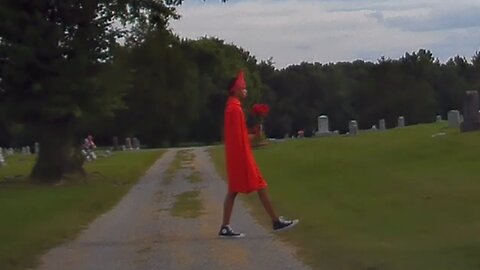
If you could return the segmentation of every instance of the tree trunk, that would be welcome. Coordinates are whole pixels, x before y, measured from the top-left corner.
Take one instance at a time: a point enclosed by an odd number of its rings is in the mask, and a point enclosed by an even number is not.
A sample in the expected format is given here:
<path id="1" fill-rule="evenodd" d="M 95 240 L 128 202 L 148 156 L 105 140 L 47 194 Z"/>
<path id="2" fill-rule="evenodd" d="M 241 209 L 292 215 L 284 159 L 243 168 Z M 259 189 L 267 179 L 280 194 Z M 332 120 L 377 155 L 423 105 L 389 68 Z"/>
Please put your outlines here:
<path id="1" fill-rule="evenodd" d="M 75 151 L 73 136 L 71 130 L 68 126 L 59 126 L 52 125 L 47 127 L 42 127 L 42 131 L 40 143 L 40 151 L 33 169 L 31 173 L 31 177 L 33 181 L 41 183 L 55 183 L 61 180 L 65 174 L 80 174 L 85 175 L 85 171 L 83 169 L 83 158 L 79 150 Z"/>

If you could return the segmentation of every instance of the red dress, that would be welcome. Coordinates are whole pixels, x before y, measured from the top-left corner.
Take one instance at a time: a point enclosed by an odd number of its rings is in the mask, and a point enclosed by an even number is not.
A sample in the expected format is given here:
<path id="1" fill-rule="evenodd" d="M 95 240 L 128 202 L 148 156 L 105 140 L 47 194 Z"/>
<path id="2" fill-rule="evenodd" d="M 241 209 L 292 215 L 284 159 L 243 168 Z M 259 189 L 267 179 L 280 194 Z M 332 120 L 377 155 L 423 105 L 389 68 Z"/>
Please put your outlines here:
<path id="1" fill-rule="evenodd" d="M 238 193 L 249 193 L 263 189 L 268 186 L 261 174 L 254 159 L 249 140 L 244 114 L 239 100 L 234 97 L 229 97 L 226 105 L 225 112 L 224 134 L 225 142 L 226 160 L 229 183 L 229 192 Z"/>

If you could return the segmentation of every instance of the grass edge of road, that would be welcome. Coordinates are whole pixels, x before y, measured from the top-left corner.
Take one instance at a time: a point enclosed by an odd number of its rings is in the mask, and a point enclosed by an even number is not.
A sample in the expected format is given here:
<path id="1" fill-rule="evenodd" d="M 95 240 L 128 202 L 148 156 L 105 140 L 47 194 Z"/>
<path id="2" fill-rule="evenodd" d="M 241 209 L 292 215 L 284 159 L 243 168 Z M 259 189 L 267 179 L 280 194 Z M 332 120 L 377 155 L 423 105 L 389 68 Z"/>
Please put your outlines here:
<path id="1" fill-rule="evenodd" d="M 97 217 L 113 208 L 120 200 L 141 177 L 166 151 L 157 149 L 156 151 L 147 151 L 114 153 L 111 157 L 96 160 L 85 165 L 88 175 L 87 179 L 51 186 L 32 184 L 20 178 L 16 181 L 5 183 L 0 182 L 0 214 L 2 218 L 0 225 L 0 270 L 16 270 L 32 268 L 38 265 L 40 256 L 53 247 L 72 239 Z M 28 157 L 17 155 L 8 158 L 8 165 L 0 170 L 0 180 L 11 174 L 18 175 L 28 175 L 34 162 L 34 156 Z"/>
<path id="2" fill-rule="evenodd" d="M 294 230 L 278 235 L 295 246 L 302 260 L 316 269 L 435 269 L 477 269 L 480 264 L 480 259 L 477 255 L 480 251 L 478 231 L 480 227 L 480 216 L 475 208 L 480 202 L 480 183 L 478 179 L 478 150 L 480 146 L 480 132 L 461 133 L 457 130 L 447 128 L 446 122 L 432 124 L 425 124 L 379 132 L 362 132 L 357 136 L 344 136 L 290 140 L 255 150 L 255 155 L 261 170 L 269 184 L 273 205 L 279 214 L 284 214 L 289 218 L 300 218 L 301 222 Z M 271 226 L 256 196 L 244 196 L 254 217 L 270 231 Z M 211 150 L 218 171 L 225 179 L 224 149 L 220 147 Z"/>

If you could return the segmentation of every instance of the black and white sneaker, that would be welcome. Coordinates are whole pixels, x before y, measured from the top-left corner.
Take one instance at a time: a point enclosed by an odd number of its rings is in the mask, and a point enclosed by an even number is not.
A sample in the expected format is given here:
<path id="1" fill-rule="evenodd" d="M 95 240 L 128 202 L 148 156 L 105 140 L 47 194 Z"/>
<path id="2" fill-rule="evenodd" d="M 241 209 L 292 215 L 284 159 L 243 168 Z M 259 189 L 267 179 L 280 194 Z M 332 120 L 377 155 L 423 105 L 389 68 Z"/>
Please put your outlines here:
<path id="1" fill-rule="evenodd" d="M 273 230 L 276 231 L 280 231 L 289 229 L 295 226 L 299 221 L 298 219 L 292 220 L 286 220 L 282 217 L 279 217 L 279 220 L 273 223 Z"/>
<path id="2" fill-rule="evenodd" d="M 219 234 L 220 237 L 229 238 L 242 238 L 246 236 L 242 233 L 238 233 L 234 231 L 233 230 L 229 225 L 227 225 L 222 227 L 221 228 Z"/>

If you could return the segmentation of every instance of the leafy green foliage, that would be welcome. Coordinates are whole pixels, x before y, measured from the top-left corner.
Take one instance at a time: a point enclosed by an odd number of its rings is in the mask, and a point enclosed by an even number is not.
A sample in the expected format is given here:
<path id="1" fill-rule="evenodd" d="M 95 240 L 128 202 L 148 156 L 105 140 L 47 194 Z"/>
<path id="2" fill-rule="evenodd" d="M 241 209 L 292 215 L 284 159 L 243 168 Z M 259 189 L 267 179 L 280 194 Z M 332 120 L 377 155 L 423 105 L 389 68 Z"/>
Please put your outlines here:
<path id="1" fill-rule="evenodd" d="M 131 1 L 64 0 L 60 1 L 43 0 L 33 1 L 0 1 L 0 96 L 1 120 L 31 125 L 38 129 L 38 138 L 43 146 L 37 163 L 31 175 L 43 181 L 57 181 L 65 172 L 82 170 L 72 162 L 73 135 L 80 122 L 94 115 L 110 114 L 123 103 L 121 99 L 125 91 L 124 84 L 112 84 L 111 76 L 120 76 L 123 72 L 112 67 L 117 40 L 122 37 L 128 44 L 136 40 L 141 42 L 143 37 L 156 29 L 165 29 L 169 19 L 176 16 L 173 7 L 167 5 L 162 1 L 149 0 Z"/>
<path id="2" fill-rule="evenodd" d="M 349 121 L 353 119 L 357 120 L 361 129 L 369 129 L 381 119 L 386 119 L 388 127 L 395 127 L 398 116 L 405 116 L 407 124 L 412 124 L 433 122 L 436 114 L 440 114 L 445 118 L 449 110 L 462 108 L 462 98 L 465 91 L 471 89 L 479 89 L 480 75 L 475 59 L 479 56 L 474 57 L 473 64 L 458 56 L 453 58 L 445 64 L 440 64 L 428 50 L 420 50 L 396 60 L 382 58 L 376 63 L 357 61 L 350 63 L 322 64 L 318 63 L 313 64 L 307 63 L 290 66 L 282 70 L 276 70 L 267 63 L 261 63 L 262 81 L 268 86 L 265 92 L 265 102 L 271 104 L 272 112 L 266 121 L 266 131 L 268 135 L 279 138 L 287 134 L 293 135 L 299 130 L 304 130 L 309 137 L 317 126 L 316 119 L 319 115 L 325 114 L 329 116 L 332 130 L 347 131 Z"/>
<path id="3" fill-rule="evenodd" d="M 174 36 L 170 32 L 158 30 L 149 34 L 145 42 L 140 45 L 125 47 L 120 50 L 122 55 L 126 56 L 126 62 L 116 64 L 123 66 L 117 68 L 129 71 L 128 76 L 129 89 L 124 99 L 125 107 L 117 112 L 115 117 L 99 118 L 89 125 L 98 139 L 110 143 L 112 136 L 137 136 L 152 146 L 167 146 L 186 141 L 212 142 L 221 140 L 223 120 L 223 110 L 227 95 L 228 83 L 240 69 L 244 69 L 247 75 L 249 93 L 250 97 L 248 101 L 247 107 L 260 99 L 264 87 L 261 81 L 256 59 L 247 52 L 233 45 L 227 44 L 218 39 L 204 38 L 197 41 L 181 40 Z"/>

